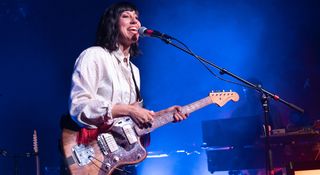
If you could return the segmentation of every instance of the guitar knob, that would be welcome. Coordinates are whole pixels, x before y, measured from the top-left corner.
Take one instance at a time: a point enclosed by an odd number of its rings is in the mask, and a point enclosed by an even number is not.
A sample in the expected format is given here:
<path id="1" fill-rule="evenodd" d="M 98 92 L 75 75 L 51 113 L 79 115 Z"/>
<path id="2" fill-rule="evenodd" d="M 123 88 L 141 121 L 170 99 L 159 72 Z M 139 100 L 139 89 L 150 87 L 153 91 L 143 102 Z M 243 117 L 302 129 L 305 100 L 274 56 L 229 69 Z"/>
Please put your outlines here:
<path id="1" fill-rule="evenodd" d="M 111 166 L 111 164 L 107 163 L 106 162 L 105 167 L 108 171 L 109 170 Z"/>
<path id="2" fill-rule="evenodd" d="M 113 159 L 114 162 L 118 162 L 119 161 L 119 157 L 118 156 L 114 156 Z"/>
<path id="3" fill-rule="evenodd" d="M 137 160 L 141 158 L 141 154 L 138 154 L 137 156 Z"/>

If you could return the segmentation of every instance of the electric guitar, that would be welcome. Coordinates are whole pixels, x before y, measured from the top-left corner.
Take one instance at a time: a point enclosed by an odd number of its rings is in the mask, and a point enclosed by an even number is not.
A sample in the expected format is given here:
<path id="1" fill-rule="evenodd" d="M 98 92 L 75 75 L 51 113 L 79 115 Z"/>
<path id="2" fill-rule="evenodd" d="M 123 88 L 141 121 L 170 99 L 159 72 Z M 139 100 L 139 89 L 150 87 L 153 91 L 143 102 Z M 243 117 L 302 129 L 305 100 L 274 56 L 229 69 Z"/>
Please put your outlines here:
<path id="1" fill-rule="evenodd" d="M 133 120 L 128 116 L 117 118 L 114 119 L 113 126 L 105 133 L 100 133 L 95 141 L 93 141 L 87 145 L 77 144 L 77 136 L 78 132 L 67 129 L 63 129 L 62 136 L 62 145 L 66 163 L 72 175 L 110 175 L 116 169 L 121 170 L 119 167 L 126 165 L 139 163 L 145 159 L 147 155 L 147 152 L 140 141 L 140 137 L 151 132 L 156 129 L 164 125 L 174 121 L 173 112 L 162 112 L 156 112 L 151 128 L 144 129 L 139 128 Z M 213 103 L 221 107 L 231 100 L 234 101 L 239 101 L 239 95 L 235 92 L 216 92 L 208 94 L 209 96 L 182 107 L 182 113 L 190 113 Z"/>

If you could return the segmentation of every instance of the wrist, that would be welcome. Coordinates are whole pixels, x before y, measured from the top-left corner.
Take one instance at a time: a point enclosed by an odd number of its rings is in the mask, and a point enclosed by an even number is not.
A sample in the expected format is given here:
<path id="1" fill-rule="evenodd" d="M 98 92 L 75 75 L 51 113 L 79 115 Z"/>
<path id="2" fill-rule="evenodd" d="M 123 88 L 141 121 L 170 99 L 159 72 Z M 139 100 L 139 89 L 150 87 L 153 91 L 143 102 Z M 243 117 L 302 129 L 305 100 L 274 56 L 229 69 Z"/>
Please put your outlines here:
<path id="1" fill-rule="evenodd" d="M 126 116 L 131 115 L 133 110 L 134 110 L 132 105 L 122 104 L 117 104 L 113 106 L 112 114 L 114 118 L 117 117 L 122 116 Z"/>
<path id="2" fill-rule="evenodd" d="M 113 113 L 112 115 L 113 108 L 111 104 L 106 107 L 106 112 L 103 119 L 106 124 L 111 125 L 113 122 Z"/>

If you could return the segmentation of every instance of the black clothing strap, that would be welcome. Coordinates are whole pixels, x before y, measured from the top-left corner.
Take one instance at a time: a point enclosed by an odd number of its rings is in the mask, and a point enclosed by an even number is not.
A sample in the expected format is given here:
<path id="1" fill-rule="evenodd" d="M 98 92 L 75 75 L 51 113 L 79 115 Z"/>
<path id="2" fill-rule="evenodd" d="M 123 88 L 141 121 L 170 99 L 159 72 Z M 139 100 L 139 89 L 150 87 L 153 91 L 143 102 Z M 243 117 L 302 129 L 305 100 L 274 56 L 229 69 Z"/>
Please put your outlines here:
<path id="1" fill-rule="evenodd" d="M 130 61 L 130 66 L 133 80 L 135 85 L 135 89 L 137 96 L 137 101 L 142 101 L 141 93 L 137 85 L 135 77 L 133 71 L 132 64 Z"/>
<path id="2" fill-rule="evenodd" d="M 134 75 L 131 62 L 130 63 L 131 71 L 133 79 L 135 86 L 135 88 L 137 96 L 137 101 L 142 102 L 142 98 L 141 93 L 137 85 Z M 150 133 L 147 134 L 142 136 L 141 135 L 141 140 L 140 140 L 142 144 L 145 148 L 150 144 L 151 136 L 150 138 Z"/>

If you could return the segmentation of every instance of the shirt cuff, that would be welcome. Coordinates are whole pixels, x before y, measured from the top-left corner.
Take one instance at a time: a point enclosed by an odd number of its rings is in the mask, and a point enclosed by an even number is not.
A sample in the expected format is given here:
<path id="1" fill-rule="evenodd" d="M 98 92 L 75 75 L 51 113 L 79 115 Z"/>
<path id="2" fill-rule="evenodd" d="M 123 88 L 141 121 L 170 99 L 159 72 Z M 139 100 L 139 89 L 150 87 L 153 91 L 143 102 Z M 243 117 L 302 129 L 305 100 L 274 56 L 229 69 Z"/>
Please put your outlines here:
<path id="1" fill-rule="evenodd" d="M 106 113 L 104 117 L 104 123 L 108 125 L 112 125 L 113 123 L 112 108 L 112 104 L 108 104 L 106 107 Z"/>

